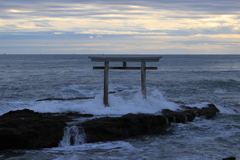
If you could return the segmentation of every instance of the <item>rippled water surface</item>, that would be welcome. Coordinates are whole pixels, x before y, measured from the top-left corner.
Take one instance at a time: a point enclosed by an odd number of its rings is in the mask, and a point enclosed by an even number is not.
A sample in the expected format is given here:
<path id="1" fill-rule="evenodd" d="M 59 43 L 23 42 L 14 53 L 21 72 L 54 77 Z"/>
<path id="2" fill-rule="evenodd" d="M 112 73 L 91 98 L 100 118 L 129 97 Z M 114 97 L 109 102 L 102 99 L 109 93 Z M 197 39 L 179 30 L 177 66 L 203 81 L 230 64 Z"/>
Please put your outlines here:
<path id="1" fill-rule="evenodd" d="M 52 159 L 56 160 L 69 159 L 109 159 L 113 160 L 118 159 L 150 160 L 155 159 L 183 160 L 187 159 L 212 160 L 216 160 L 232 156 L 240 158 L 240 141 L 240 115 L 233 110 L 239 110 L 240 104 L 240 65 L 239 60 L 240 56 L 234 55 L 227 55 L 223 56 L 219 55 L 164 55 L 160 62 L 147 63 L 147 66 L 158 66 L 158 71 L 147 71 L 147 100 L 142 99 L 140 92 L 140 71 L 110 71 L 109 82 L 109 90 L 116 93 L 109 95 L 109 103 L 111 107 L 107 108 L 102 104 L 103 80 L 103 70 L 93 70 L 92 66 L 100 66 L 104 64 L 96 62 L 91 62 L 87 55 L 0 55 L 0 115 L 12 110 L 27 108 L 40 112 L 60 112 L 75 111 L 83 113 L 91 113 L 97 116 L 109 116 L 120 115 L 130 113 L 155 113 L 160 111 L 164 108 L 175 110 L 179 107 L 171 101 L 181 101 L 192 107 L 204 107 L 209 103 L 213 103 L 219 108 L 220 112 L 215 119 L 211 120 L 197 119 L 186 124 L 173 124 L 167 134 L 161 135 L 138 137 L 121 141 L 77 144 L 73 146 L 68 146 L 35 150 L 0 152 L 0 159 L 16 160 L 19 159 Z M 95 97 L 94 99 L 69 101 L 46 101 L 38 102 L 35 100 L 46 98 L 60 98 L 83 97 Z M 138 63 L 129 63 L 128 66 L 136 66 L 141 65 Z M 119 66 L 119 63 L 110 63 L 110 66 Z"/>

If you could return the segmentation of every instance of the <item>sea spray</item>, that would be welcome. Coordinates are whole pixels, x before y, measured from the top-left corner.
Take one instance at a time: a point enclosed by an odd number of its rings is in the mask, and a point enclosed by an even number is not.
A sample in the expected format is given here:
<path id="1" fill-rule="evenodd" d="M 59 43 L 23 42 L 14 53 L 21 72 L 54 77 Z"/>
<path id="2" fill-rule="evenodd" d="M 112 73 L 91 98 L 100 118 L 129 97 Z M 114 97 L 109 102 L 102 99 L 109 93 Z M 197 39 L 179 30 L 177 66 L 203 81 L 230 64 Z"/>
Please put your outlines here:
<path id="1" fill-rule="evenodd" d="M 86 135 L 84 130 L 83 127 L 75 126 L 76 125 L 72 126 L 65 127 L 64 134 L 62 141 L 59 143 L 59 147 L 63 147 L 72 146 L 83 144 L 86 140 Z"/>
<path id="2" fill-rule="evenodd" d="M 0 115 L 2 115 L 10 111 L 20 110 L 31 107 L 31 105 L 30 105 L 26 102 L 15 101 L 11 102 L 3 101 L 1 102 L 0 100 Z"/>
<path id="3" fill-rule="evenodd" d="M 223 106 L 217 105 L 215 106 L 219 109 L 220 113 L 229 114 L 239 114 L 239 110 L 238 109 L 226 106 Z M 202 102 L 204 103 L 192 104 L 187 104 L 187 106 L 192 107 L 202 108 L 207 106 L 209 103 L 207 102 Z"/>
<path id="4" fill-rule="evenodd" d="M 100 115 L 111 115 L 113 114 L 122 115 L 130 113 L 144 113 L 155 114 L 163 109 L 167 109 L 174 110 L 180 109 L 178 104 L 166 100 L 162 92 L 156 89 L 147 94 L 147 99 L 143 99 L 142 95 L 140 91 L 137 93 L 133 94 L 131 99 L 127 98 L 127 99 L 120 95 L 109 94 L 109 103 L 110 107 L 106 107 L 103 103 L 103 95 L 99 94 L 93 99 L 84 100 L 66 101 L 48 101 L 36 102 L 32 103 L 31 109 L 38 112 L 71 112 L 71 111 L 89 114 Z"/>
<path id="5" fill-rule="evenodd" d="M 164 116 L 164 117 L 166 120 L 166 125 L 170 125 L 168 118 Z"/>

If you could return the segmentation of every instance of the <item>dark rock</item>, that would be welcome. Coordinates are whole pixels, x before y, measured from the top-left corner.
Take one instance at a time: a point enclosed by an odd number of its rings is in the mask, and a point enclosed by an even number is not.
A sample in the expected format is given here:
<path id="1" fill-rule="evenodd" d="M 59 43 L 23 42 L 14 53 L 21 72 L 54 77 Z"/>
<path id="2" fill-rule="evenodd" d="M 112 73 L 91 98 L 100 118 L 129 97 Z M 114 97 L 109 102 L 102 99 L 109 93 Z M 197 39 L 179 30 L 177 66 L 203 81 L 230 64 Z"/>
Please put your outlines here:
<path id="1" fill-rule="evenodd" d="M 78 100 L 93 99 L 96 97 L 78 97 L 64 98 L 55 98 L 51 97 L 53 98 L 49 98 L 39 99 L 35 101 L 53 101 L 54 100 L 63 101 Z M 108 94 L 113 94 L 117 92 L 121 92 L 123 90 L 118 90 L 116 91 L 109 91 Z"/>
<path id="2" fill-rule="evenodd" d="M 64 113 L 64 115 L 74 117 L 92 117 L 95 115 L 91 114 L 82 114 L 78 112 L 66 112 L 68 113 Z"/>
<path id="3" fill-rule="evenodd" d="M 187 111 L 189 112 L 185 111 L 172 111 L 168 109 L 163 109 L 162 111 L 163 115 L 165 115 L 168 119 L 171 124 L 171 122 L 180 123 L 185 123 L 189 121 L 191 121 L 197 116 L 191 112 Z"/>
<path id="4" fill-rule="evenodd" d="M 172 122 L 179 123 L 187 123 L 188 121 L 192 121 L 196 117 L 202 117 L 208 119 L 212 118 L 216 116 L 216 112 L 220 112 L 219 111 L 214 104 L 210 104 L 204 108 L 193 108 L 185 106 L 182 106 L 183 110 L 176 111 L 172 111 L 168 109 L 162 110 L 162 115 L 138 114 L 128 114 L 121 117 L 106 117 L 94 119 L 84 122 L 81 124 L 85 130 L 88 143 L 92 142 L 105 141 L 112 141 L 124 139 L 136 136 L 160 134 L 165 133 L 166 130 Z"/>
<path id="5" fill-rule="evenodd" d="M 36 113 L 33 111 L 26 109 L 19 111 L 12 111 L 5 114 L 0 117 L 0 150 L 7 149 L 36 149 L 46 147 L 50 147 L 57 146 L 58 142 L 62 139 L 63 135 L 63 130 L 65 126 L 65 122 L 70 120 L 65 117 L 57 116 L 49 116 L 44 114 Z"/>
<path id="6" fill-rule="evenodd" d="M 121 117 L 106 117 L 93 119 L 82 123 L 81 125 L 82 125 L 85 131 L 88 143 L 102 141 L 112 141 L 124 139 L 129 138 L 134 136 L 149 135 L 159 134 L 163 133 L 168 126 L 167 119 L 163 116 L 158 116 L 147 114 L 126 114 L 128 115 L 124 115 Z"/>
<path id="7" fill-rule="evenodd" d="M 36 100 L 37 101 L 46 101 L 59 100 L 63 101 L 76 100 L 92 99 L 96 98 L 94 97 L 74 97 L 72 98 L 48 98 Z"/>
<path id="8" fill-rule="evenodd" d="M 202 117 L 206 119 L 211 119 L 215 117 L 216 117 L 216 113 L 220 112 L 218 108 L 213 104 L 208 104 L 208 106 L 206 107 L 200 108 L 202 109 L 194 107 L 192 108 L 193 107 L 182 106 L 182 108 L 187 109 L 185 110 L 190 111 L 196 114 L 197 117 Z"/>
<path id="9" fill-rule="evenodd" d="M 224 158 L 221 160 L 236 160 L 236 157 L 229 157 L 228 158 Z"/>
<path id="10" fill-rule="evenodd" d="M 72 121 L 68 116 L 60 114 L 44 113 L 38 113 L 27 109 L 23 109 L 25 110 L 11 111 L 5 114 L 0 117 L 0 150 L 11 149 L 36 149 L 50 147 L 57 147 L 63 136 L 63 132 L 67 122 Z"/>
<path id="11" fill-rule="evenodd" d="M 217 112 L 220 112 L 214 104 L 208 104 L 208 106 L 206 107 L 200 108 L 184 106 L 182 106 L 180 107 L 184 110 L 172 111 L 168 109 L 163 109 L 162 111 L 163 115 L 165 115 L 169 120 L 169 122 L 181 123 L 185 123 L 189 121 L 194 121 L 192 120 L 196 117 L 202 117 L 208 119 L 214 118 L 215 117 Z"/>
<path id="12" fill-rule="evenodd" d="M 121 92 L 123 90 L 118 90 L 116 91 L 109 91 L 108 94 L 113 94 L 117 92 Z"/>
<path id="13" fill-rule="evenodd" d="M 196 117 L 202 117 L 208 119 L 214 118 L 219 111 L 214 104 L 210 104 L 206 107 L 201 109 L 194 107 L 182 106 L 182 110 L 177 111 L 173 111 L 166 109 L 162 111 L 162 115 L 142 114 L 128 114 L 121 117 L 107 117 L 97 118 L 82 122 L 78 125 L 83 127 L 86 133 L 87 142 L 112 141 L 124 139 L 136 136 L 165 134 L 171 123 L 186 123 L 193 120 Z M 90 114 L 86 115 L 83 115 L 76 112 L 60 113 L 39 113 L 26 109 L 22 110 L 12 111 L 5 114 L 0 117 L 0 150 L 11 149 L 35 149 L 53 147 L 57 147 L 60 141 L 62 140 L 66 123 L 72 121 L 73 118 L 78 117 L 90 117 L 94 116 Z"/>

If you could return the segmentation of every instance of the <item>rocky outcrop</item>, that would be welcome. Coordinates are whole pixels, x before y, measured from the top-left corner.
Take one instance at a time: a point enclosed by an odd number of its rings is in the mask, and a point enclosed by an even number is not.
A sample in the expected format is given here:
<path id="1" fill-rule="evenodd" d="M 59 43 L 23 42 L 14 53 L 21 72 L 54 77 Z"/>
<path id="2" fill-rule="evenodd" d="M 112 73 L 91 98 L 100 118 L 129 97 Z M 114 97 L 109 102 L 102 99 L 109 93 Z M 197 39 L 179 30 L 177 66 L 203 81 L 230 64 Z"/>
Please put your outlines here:
<path id="1" fill-rule="evenodd" d="M 185 123 L 189 121 L 193 121 L 194 117 L 202 117 L 208 119 L 214 118 L 219 111 L 214 104 L 210 104 L 206 107 L 201 109 L 195 107 L 193 108 L 185 106 L 181 106 L 184 110 L 173 111 L 166 109 L 162 110 L 162 115 L 140 114 L 128 114 L 121 117 L 106 117 L 93 119 L 82 123 L 81 125 L 84 129 L 86 133 L 87 143 L 102 141 L 112 141 L 124 139 L 136 136 L 148 135 L 161 134 L 165 133 L 166 129 L 169 127 L 171 122 L 178 123 Z"/>
<path id="2" fill-rule="evenodd" d="M 98 118 L 84 122 L 80 125 L 84 128 L 86 135 L 86 141 L 89 143 L 93 142 L 106 141 L 112 141 L 124 139 L 131 137 L 143 135 L 150 135 L 163 133 L 168 126 L 169 128 L 168 120 L 163 116 L 158 116 L 147 114 L 128 114 L 121 117 L 108 117 Z"/>
<path id="3" fill-rule="evenodd" d="M 236 157 L 229 157 L 228 158 L 224 158 L 221 160 L 236 160 Z"/>
<path id="4" fill-rule="evenodd" d="M 94 97 L 75 97 L 71 98 L 51 98 L 39 99 L 35 101 L 51 101 L 55 100 L 62 101 L 77 100 L 83 100 L 90 99 L 94 99 Z"/>
<path id="5" fill-rule="evenodd" d="M 36 149 L 50 147 L 56 147 L 61 140 L 63 136 L 63 132 L 67 122 L 71 121 L 71 116 L 76 116 L 76 113 L 59 114 L 45 113 L 38 113 L 27 109 L 23 109 L 25 110 L 11 111 L 5 114 L 0 117 L 0 150 L 9 149 Z M 90 115 L 82 115 L 84 116 L 92 116 Z"/>
<path id="6" fill-rule="evenodd" d="M 166 133 L 166 129 L 169 128 L 171 123 L 185 123 L 192 120 L 196 117 L 202 117 L 208 119 L 214 118 L 219 110 L 212 104 L 210 104 L 206 107 L 201 109 L 182 106 L 182 110 L 177 111 L 173 111 L 166 109 L 162 111 L 160 115 L 146 114 L 129 114 L 118 117 L 105 117 L 88 120 L 79 124 L 78 125 L 84 128 L 88 143 L 102 141 L 112 141 L 124 139 L 136 136 L 161 134 Z M 59 143 L 62 139 L 64 134 L 64 129 L 68 122 L 69 122 L 76 117 L 90 117 L 94 115 L 74 113 L 39 113 L 26 109 L 22 110 L 12 111 L 5 114 L 0 117 L 0 150 L 9 149 L 35 149 L 51 147 L 57 147 Z"/>
<path id="7" fill-rule="evenodd" d="M 96 97 L 78 97 L 64 98 L 56 98 L 50 97 L 52 98 L 47 98 L 35 100 L 38 102 L 39 101 L 63 101 L 78 100 L 84 100 L 89 99 L 93 99 Z M 123 90 L 119 90 L 115 91 L 111 91 L 107 93 L 109 94 L 113 94 L 117 92 L 121 92 Z"/>
<path id="8" fill-rule="evenodd" d="M 201 108 L 193 107 L 183 106 L 185 105 L 179 106 L 183 109 L 182 110 L 176 111 L 172 111 L 168 109 L 164 109 L 162 110 L 162 114 L 168 118 L 170 124 L 172 122 L 179 123 L 185 123 L 189 121 L 194 121 L 192 120 L 196 117 L 201 117 L 207 119 L 211 119 L 215 117 L 216 117 L 216 113 L 220 112 L 214 104 L 208 104 L 208 106 L 206 107 Z"/>

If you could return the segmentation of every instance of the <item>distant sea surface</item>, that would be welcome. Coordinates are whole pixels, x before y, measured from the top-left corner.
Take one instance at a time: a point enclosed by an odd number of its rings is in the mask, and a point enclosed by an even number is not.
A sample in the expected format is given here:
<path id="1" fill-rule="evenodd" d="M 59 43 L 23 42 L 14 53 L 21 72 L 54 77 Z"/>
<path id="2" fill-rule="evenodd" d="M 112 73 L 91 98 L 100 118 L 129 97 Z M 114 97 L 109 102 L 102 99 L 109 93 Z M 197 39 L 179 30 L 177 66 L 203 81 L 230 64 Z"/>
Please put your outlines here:
<path id="1" fill-rule="evenodd" d="M 110 107 L 106 108 L 103 104 L 103 70 L 93 70 L 93 66 L 103 66 L 102 62 L 91 62 L 87 55 L 0 55 L 0 115 L 8 112 L 12 110 L 17 110 L 27 108 L 39 112 L 62 112 L 75 111 L 83 113 L 91 113 L 97 116 L 112 116 L 121 115 L 129 113 L 149 113 L 153 114 L 158 112 L 165 108 L 177 111 L 178 107 L 173 101 L 180 101 L 191 107 L 203 107 L 210 103 L 216 104 L 220 112 L 214 120 L 206 120 L 199 118 L 186 124 L 172 124 L 172 133 L 165 135 L 140 137 L 121 141 L 94 143 L 90 144 L 81 144 L 73 146 L 64 146 L 33 151 L 29 150 L 14 151 L 6 153 L 0 153 L 0 159 L 14 160 L 21 159 L 52 159 L 56 160 L 71 159 L 91 159 L 95 160 L 102 159 L 115 159 L 152 160 L 158 159 L 171 160 L 185 160 L 189 159 L 200 160 L 216 160 L 232 156 L 240 158 L 240 115 L 235 111 L 240 111 L 240 55 L 163 55 L 159 62 L 146 62 L 147 66 L 159 67 L 156 71 L 147 70 L 147 99 L 142 99 L 141 90 L 141 74 L 140 70 L 110 70 L 109 75 L 109 91 L 114 93 L 109 95 L 109 101 Z M 65 101 L 37 101 L 38 99 L 53 98 L 73 98 L 75 97 L 96 97 L 93 99 Z M 140 66 L 140 63 L 130 63 L 129 61 L 128 66 Z M 120 66 L 123 64 L 110 62 L 110 66 Z"/>

